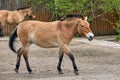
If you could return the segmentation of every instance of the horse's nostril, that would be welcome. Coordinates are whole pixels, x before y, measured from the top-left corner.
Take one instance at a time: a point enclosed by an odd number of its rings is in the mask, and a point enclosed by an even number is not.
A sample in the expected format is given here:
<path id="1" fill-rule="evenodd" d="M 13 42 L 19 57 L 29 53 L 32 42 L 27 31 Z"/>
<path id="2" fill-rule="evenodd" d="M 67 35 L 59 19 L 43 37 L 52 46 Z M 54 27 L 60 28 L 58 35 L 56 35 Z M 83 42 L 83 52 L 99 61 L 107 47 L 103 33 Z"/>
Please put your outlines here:
<path id="1" fill-rule="evenodd" d="M 94 36 L 89 36 L 89 39 L 90 41 L 93 40 Z"/>
<path id="2" fill-rule="evenodd" d="M 88 37 L 92 39 L 93 37 L 92 36 Z"/>

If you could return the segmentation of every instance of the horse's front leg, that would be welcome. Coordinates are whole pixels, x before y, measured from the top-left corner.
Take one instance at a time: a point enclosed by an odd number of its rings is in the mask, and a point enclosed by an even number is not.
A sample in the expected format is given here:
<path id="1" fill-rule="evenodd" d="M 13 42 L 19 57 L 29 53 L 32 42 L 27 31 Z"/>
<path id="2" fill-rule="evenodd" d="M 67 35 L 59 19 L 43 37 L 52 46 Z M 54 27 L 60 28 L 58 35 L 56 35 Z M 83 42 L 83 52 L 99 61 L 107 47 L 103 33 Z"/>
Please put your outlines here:
<path id="1" fill-rule="evenodd" d="M 63 72 L 61 68 L 61 65 L 64 53 L 63 51 L 59 50 L 59 60 L 58 64 L 57 69 L 59 73 L 59 74 L 63 74 Z"/>
<path id="2" fill-rule="evenodd" d="M 68 45 L 63 45 L 62 48 L 63 52 L 66 53 L 72 62 L 74 71 L 74 72 L 77 76 L 79 74 L 78 70 L 79 71 L 75 62 L 75 59 L 73 55 L 67 46 Z"/>
<path id="3" fill-rule="evenodd" d="M 78 71 L 79 71 L 76 65 L 74 56 L 72 56 L 74 55 L 70 53 L 68 54 L 67 54 L 71 60 L 73 65 L 74 72 L 77 76 L 79 73 Z"/>

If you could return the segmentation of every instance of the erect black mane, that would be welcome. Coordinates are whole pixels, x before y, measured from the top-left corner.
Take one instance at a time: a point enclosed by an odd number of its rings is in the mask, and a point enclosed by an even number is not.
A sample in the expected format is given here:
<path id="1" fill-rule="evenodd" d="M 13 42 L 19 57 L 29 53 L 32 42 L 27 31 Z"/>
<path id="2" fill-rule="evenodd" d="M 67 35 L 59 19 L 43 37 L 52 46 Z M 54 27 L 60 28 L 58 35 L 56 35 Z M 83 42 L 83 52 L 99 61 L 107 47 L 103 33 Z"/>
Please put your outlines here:
<path id="1" fill-rule="evenodd" d="M 23 8 L 19 8 L 16 10 L 21 10 L 31 8 L 29 7 L 21 7 Z"/>
<path id="2" fill-rule="evenodd" d="M 80 18 L 84 20 L 84 16 L 80 14 L 67 14 L 67 15 L 61 18 L 60 20 L 62 21 L 69 18 Z"/>

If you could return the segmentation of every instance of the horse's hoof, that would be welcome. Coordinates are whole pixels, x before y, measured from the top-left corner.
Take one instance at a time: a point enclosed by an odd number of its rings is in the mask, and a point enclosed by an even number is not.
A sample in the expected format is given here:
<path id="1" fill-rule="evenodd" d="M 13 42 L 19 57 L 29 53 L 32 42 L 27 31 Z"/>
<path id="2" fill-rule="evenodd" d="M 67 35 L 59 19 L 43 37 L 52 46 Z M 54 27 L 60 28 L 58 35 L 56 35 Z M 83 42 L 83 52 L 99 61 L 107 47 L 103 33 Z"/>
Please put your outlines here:
<path id="1" fill-rule="evenodd" d="M 19 70 L 15 68 L 14 70 L 17 74 Z"/>
<path id="2" fill-rule="evenodd" d="M 79 75 L 79 71 L 74 70 L 76 71 L 73 72 L 77 75 Z"/>
<path id="3" fill-rule="evenodd" d="M 64 74 L 63 71 L 59 71 L 59 74 Z"/>
<path id="4" fill-rule="evenodd" d="M 4 34 L 0 34 L 0 37 L 4 37 Z"/>
<path id="5" fill-rule="evenodd" d="M 0 34 L 0 37 L 4 37 L 4 33 L 2 31 Z"/>
<path id="6" fill-rule="evenodd" d="M 29 74 L 34 74 L 33 71 L 30 71 Z"/>

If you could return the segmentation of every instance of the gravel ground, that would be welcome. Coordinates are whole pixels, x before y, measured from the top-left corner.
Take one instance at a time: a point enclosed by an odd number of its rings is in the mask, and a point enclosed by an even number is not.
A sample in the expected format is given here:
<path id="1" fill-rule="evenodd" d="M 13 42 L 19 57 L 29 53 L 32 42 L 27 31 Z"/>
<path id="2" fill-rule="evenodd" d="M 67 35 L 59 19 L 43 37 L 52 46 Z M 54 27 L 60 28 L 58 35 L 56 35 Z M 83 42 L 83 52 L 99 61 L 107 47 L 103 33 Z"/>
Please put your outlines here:
<path id="1" fill-rule="evenodd" d="M 120 52 L 119 48 L 114 48 L 111 46 L 105 46 L 97 45 L 84 42 L 79 41 L 83 39 L 77 39 L 73 40 L 70 46 L 69 47 L 73 54 L 74 54 L 76 61 L 77 66 L 78 64 L 79 73 L 81 73 L 77 76 L 75 75 L 73 71 L 71 62 L 67 56 L 65 54 L 63 61 L 62 66 L 64 73 L 65 74 L 59 75 L 58 73 L 56 69 L 56 68 L 58 61 L 58 48 L 53 48 L 47 49 L 38 47 L 34 45 L 31 46 L 29 52 L 29 59 L 32 70 L 33 68 L 34 74 L 28 74 L 23 57 L 22 56 L 21 62 L 21 66 L 19 72 L 20 73 L 15 73 L 14 70 L 15 65 L 16 61 L 16 54 L 9 50 L 8 43 L 7 39 L 5 40 L 1 40 L 0 43 L 0 80 L 120 80 Z M 106 41 L 104 44 L 108 44 Z M 99 42 L 95 43 L 97 44 Z"/>

